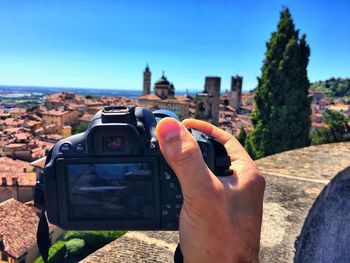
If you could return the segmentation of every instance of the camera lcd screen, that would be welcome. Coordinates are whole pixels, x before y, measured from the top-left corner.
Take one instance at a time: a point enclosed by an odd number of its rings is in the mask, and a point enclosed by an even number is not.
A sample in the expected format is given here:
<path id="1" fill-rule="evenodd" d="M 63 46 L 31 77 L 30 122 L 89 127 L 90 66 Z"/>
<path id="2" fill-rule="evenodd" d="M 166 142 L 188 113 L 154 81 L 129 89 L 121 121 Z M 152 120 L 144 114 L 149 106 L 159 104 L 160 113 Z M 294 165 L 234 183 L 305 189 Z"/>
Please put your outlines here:
<path id="1" fill-rule="evenodd" d="M 72 220 L 145 220 L 149 219 L 151 220 L 155 217 L 154 204 L 154 193 L 152 171 L 150 164 L 146 163 L 119 163 L 105 164 L 71 164 L 67 166 L 67 177 L 69 196 L 69 215 Z"/>

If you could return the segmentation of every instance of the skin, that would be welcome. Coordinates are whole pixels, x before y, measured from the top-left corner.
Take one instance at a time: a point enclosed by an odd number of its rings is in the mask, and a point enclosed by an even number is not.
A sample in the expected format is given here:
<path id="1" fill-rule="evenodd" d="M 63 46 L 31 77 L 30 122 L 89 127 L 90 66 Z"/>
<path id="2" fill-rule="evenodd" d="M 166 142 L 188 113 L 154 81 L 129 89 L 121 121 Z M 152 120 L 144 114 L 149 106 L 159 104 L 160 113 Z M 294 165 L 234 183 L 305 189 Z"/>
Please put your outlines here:
<path id="1" fill-rule="evenodd" d="M 156 132 L 162 154 L 179 179 L 184 199 L 180 215 L 180 223 L 179 232 L 181 249 L 186 263 L 197 262 L 258 262 L 263 200 L 265 181 L 255 164 L 246 151 L 232 135 L 206 122 L 188 118 L 181 123 L 171 118 L 164 118 L 157 125 Z M 225 147 L 230 157 L 233 175 L 225 177 L 216 177 L 206 165 L 203 159 L 197 142 L 187 129 L 188 127 L 194 128 L 220 141 Z"/>

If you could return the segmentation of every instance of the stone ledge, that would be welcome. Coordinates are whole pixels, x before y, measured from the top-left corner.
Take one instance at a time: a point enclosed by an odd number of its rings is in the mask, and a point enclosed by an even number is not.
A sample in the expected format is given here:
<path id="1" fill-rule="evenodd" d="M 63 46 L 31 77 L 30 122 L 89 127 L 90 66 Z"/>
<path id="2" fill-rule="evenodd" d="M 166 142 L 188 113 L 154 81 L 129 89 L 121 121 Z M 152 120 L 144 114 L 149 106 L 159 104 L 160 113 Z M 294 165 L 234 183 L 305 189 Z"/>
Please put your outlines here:
<path id="1" fill-rule="evenodd" d="M 178 243 L 178 232 L 164 231 L 130 231 L 128 233 L 95 252 L 80 262 L 86 263 L 105 262 L 123 263 L 128 262 L 132 263 L 141 262 L 149 263 L 154 262 L 173 262 L 173 258 L 174 252 Z"/>
<path id="2" fill-rule="evenodd" d="M 335 176 L 338 172 L 343 170 L 350 165 L 350 142 L 343 142 L 341 143 L 337 143 L 314 146 L 288 151 L 263 158 L 256 161 L 259 168 L 263 173 L 279 174 L 301 178 L 328 180 L 328 181 Z"/>

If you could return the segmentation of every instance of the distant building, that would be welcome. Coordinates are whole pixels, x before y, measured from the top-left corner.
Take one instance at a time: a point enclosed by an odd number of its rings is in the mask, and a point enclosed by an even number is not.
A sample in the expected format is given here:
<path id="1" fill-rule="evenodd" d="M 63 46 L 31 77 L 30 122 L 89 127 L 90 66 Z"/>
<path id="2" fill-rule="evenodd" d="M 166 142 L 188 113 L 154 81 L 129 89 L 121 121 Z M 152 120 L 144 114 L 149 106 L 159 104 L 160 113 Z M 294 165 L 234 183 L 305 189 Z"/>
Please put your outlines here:
<path id="1" fill-rule="evenodd" d="M 10 158 L 6 157 L 0 157 L 0 168 L 1 166 L 0 175 L 0 202 L 13 198 L 22 202 L 27 202 L 34 199 L 34 191 L 36 179 L 36 174 L 32 171 L 33 167 L 27 162 L 19 160 L 14 160 Z"/>
<path id="2" fill-rule="evenodd" d="M 10 117 L 15 118 L 20 117 L 26 113 L 26 109 L 22 108 L 13 108 L 9 111 Z"/>
<path id="3" fill-rule="evenodd" d="M 148 95 L 150 94 L 151 84 L 151 72 L 149 67 L 148 64 L 147 65 L 143 74 L 143 95 Z"/>
<path id="4" fill-rule="evenodd" d="M 208 121 L 215 125 L 219 125 L 219 117 L 220 97 L 221 77 L 206 77 L 205 80 L 204 91 L 196 95 L 194 99 L 195 103 L 195 118 L 196 118 Z"/>
<path id="5" fill-rule="evenodd" d="M 59 93 L 55 93 L 50 95 L 45 98 L 45 105 L 48 109 L 52 109 L 60 107 L 64 105 L 71 104 L 84 104 L 85 100 L 83 96 L 76 94 L 72 92 L 61 92 Z"/>
<path id="6" fill-rule="evenodd" d="M 91 121 L 94 115 L 93 114 L 85 113 L 78 119 L 80 124 L 89 124 Z"/>
<path id="7" fill-rule="evenodd" d="M 4 146 L 2 150 L 2 155 L 15 159 L 17 159 L 27 161 L 31 161 L 39 156 L 43 156 L 44 154 L 44 149 L 38 149 L 34 143 L 9 143 Z"/>
<path id="8" fill-rule="evenodd" d="M 213 95 L 208 93 L 205 89 L 203 92 L 199 93 L 197 93 L 194 100 L 195 102 L 196 107 L 195 110 L 195 118 L 199 119 L 204 120 L 210 121 L 212 118 L 212 109 Z"/>
<path id="9" fill-rule="evenodd" d="M 350 111 L 350 105 L 344 104 L 336 104 L 334 105 L 330 105 L 326 106 L 326 109 L 339 112 L 339 113 L 343 113 L 345 115 L 349 115 Z"/>
<path id="10" fill-rule="evenodd" d="M 312 122 L 321 123 L 323 122 L 323 114 L 317 113 L 313 113 L 311 116 L 311 120 Z"/>
<path id="11" fill-rule="evenodd" d="M 155 83 L 154 88 L 154 92 L 157 96 L 161 98 L 161 99 L 174 98 L 175 94 L 175 88 L 173 84 L 168 81 L 163 72 L 162 77 Z"/>
<path id="12" fill-rule="evenodd" d="M 252 92 L 248 92 L 241 95 L 241 104 L 244 105 L 249 105 L 253 106 L 254 102 L 254 94 Z"/>
<path id="13" fill-rule="evenodd" d="M 42 113 L 44 129 L 49 126 L 53 124 L 54 132 L 60 134 L 64 136 L 70 136 L 71 134 L 71 126 L 74 125 L 78 124 L 81 113 L 77 111 L 72 111 L 60 109 L 56 110 L 50 110 Z"/>
<path id="14" fill-rule="evenodd" d="M 309 98 L 310 96 L 312 100 L 311 103 L 314 104 L 319 104 L 320 101 L 325 98 L 325 94 L 323 92 L 315 90 L 309 90 Z"/>
<path id="15" fill-rule="evenodd" d="M 181 117 L 188 117 L 189 113 L 189 105 L 192 99 L 190 96 L 175 96 L 175 88 L 173 84 L 167 79 L 163 72 L 161 77 L 154 85 L 154 93 L 141 96 L 138 99 L 138 104 L 143 107 L 153 110 L 161 109 L 168 110 L 172 111 L 176 113 Z M 147 65 L 144 75 L 144 94 L 148 92 L 148 77 L 150 78 L 150 71 Z"/>
<path id="16" fill-rule="evenodd" d="M 181 118 L 188 117 L 189 112 L 189 108 L 191 100 L 190 99 L 185 97 L 186 96 L 180 97 L 181 96 L 171 99 L 165 99 L 158 102 L 158 109 L 169 110 L 174 112 Z"/>
<path id="17" fill-rule="evenodd" d="M 239 76 L 232 76 L 231 79 L 231 87 L 230 91 L 226 91 L 226 93 L 222 95 L 221 96 L 221 103 L 226 106 L 230 106 L 236 110 L 236 112 L 240 112 L 242 104 L 246 105 L 246 104 L 242 99 L 242 87 L 243 77 Z"/>
<path id="18" fill-rule="evenodd" d="M 241 105 L 241 101 L 242 87 L 243 77 L 239 76 L 232 76 L 231 79 L 231 89 L 229 103 L 230 106 L 236 109 L 237 113 L 239 110 Z"/>

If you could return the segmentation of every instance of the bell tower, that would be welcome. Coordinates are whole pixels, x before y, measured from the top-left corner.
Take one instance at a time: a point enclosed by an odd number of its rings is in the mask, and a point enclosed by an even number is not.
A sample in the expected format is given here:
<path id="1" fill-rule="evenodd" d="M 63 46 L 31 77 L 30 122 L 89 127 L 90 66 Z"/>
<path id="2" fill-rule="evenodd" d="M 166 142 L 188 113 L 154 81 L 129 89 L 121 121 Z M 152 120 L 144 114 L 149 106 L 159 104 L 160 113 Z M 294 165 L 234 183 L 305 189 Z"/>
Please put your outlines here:
<path id="1" fill-rule="evenodd" d="M 220 90 L 221 82 L 221 77 L 209 77 L 211 76 L 205 78 L 204 92 L 197 94 L 194 100 L 196 107 L 195 114 L 195 118 L 196 118 L 208 121 L 215 125 L 218 125 L 219 117 Z"/>
<path id="2" fill-rule="evenodd" d="M 212 96 L 211 101 L 211 123 L 215 125 L 218 125 L 219 121 L 219 112 L 220 98 L 221 78 L 219 77 L 211 76 L 207 76 L 205 79 L 205 86 L 204 88 L 207 92 L 209 94 Z"/>
<path id="3" fill-rule="evenodd" d="M 145 69 L 145 71 L 143 73 L 143 95 L 148 95 L 150 94 L 151 84 L 151 74 L 150 69 L 148 65 L 148 62 Z"/>
<path id="4" fill-rule="evenodd" d="M 231 79 L 231 85 L 230 100 L 229 105 L 234 108 L 237 110 L 235 111 L 239 111 L 241 102 L 241 100 L 242 86 L 243 78 L 244 77 L 236 75 L 238 76 L 232 76 Z"/>

